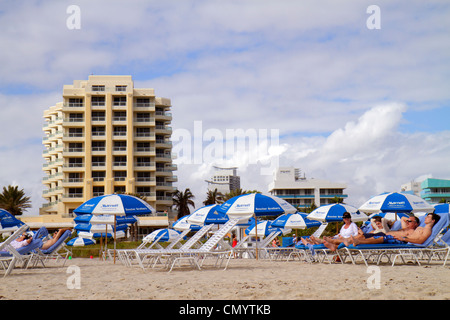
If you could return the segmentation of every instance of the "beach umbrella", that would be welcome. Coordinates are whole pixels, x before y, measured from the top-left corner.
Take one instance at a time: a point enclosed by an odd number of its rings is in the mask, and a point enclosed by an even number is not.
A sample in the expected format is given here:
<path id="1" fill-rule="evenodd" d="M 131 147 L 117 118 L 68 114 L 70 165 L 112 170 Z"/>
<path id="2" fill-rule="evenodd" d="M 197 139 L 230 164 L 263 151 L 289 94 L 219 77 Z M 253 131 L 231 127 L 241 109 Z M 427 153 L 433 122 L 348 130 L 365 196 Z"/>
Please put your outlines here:
<path id="1" fill-rule="evenodd" d="M 285 200 L 278 197 L 256 193 L 251 193 L 237 196 L 228 200 L 216 208 L 217 212 L 226 214 L 231 218 L 235 218 L 248 219 L 253 216 L 256 218 L 258 216 L 279 215 L 287 213 L 294 213 L 298 210 Z M 256 245 L 255 249 L 256 251 L 256 259 L 258 259 L 258 249 Z M 255 231 L 257 236 L 258 227 L 256 223 Z"/>
<path id="2" fill-rule="evenodd" d="M 272 223 L 273 227 L 283 228 L 298 229 L 304 229 L 312 227 L 317 227 L 321 225 L 320 221 L 312 220 L 307 218 L 307 214 L 303 213 L 296 213 L 292 214 L 284 214 L 276 218 Z"/>
<path id="3" fill-rule="evenodd" d="M 67 245 L 70 246 L 78 247 L 91 245 L 95 244 L 95 240 L 87 238 L 79 237 L 71 239 L 67 243 Z"/>
<path id="4" fill-rule="evenodd" d="M 78 231 L 81 231 L 95 233 L 114 232 L 114 229 L 117 231 L 122 231 L 127 229 L 129 225 L 125 224 L 119 224 L 114 228 L 114 226 L 109 224 L 91 224 L 81 223 L 75 225 L 74 229 Z"/>
<path id="5" fill-rule="evenodd" d="M 332 204 L 324 205 L 312 211 L 307 217 L 308 219 L 315 220 L 323 222 L 336 222 L 343 221 L 343 215 L 345 212 L 349 212 L 351 216 L 352 222 L 362 221 L 366 221 L 368 217 L 363 213 L 358 211 L 358 209 L 352 206 L 347 204 L 342 204 L 336 203 Z"/>
<path id="6" fill-rule="evenodd" d="M 288 229 L 284 229 L 275 227 L 272 225 L 272 221 L 264 220 L 266 221 L 260 221 L 258 222 L 256 228 L 254 223 L 246 229 L 245 229 L 244 233 L 247 235 L 251 236 L 264 237 L 269 235 L 273 232 L 280 232 L 284 234 L 288 233 L 292 230 Z M 256 231 L 257 228 L 257 233 Z"/>
<path id="7" fill-rule="evenodd" d="M 21 227 L 24 223 L 18 219 L 8 211 L 3 209 L 0 209 L 0 233 L 7 232 L 12 232 L 16 230 Z"/>
<path id="8" fill-rule="evenodd" d="M 173 223 L 172 228 L 179 231 L 189 230 L 193 231 L 197 231 L 201 229 L 201 226 L 192 224 L 187 221 L 190 215 L 185 215 L 187 216 L 184 216 Z"/>
<path id="9" fill-rule="evenodd" d="M 181 233 L 173 229 L 166 228 L 162 229 L 159 229 L 152 232 L 146 236 L 142 239 L 146 242 L 152 242 L 158 239 L 159 242 L 166 242 L 171 241 L 179 237 L 180 234 Z"/>
<path id="10" fill-rule="evenodd" d="M 366 213 L 385 212 L 404 212 L 408 213 L 421 212 L 433 212 L 435 208 L 423 199 L 415 195 L 407 193 L 389 192 L 391 193 L 385 193 L 375 196 L 371 198 L 362 205 L 359 210 Z"/>
<path id="11" fill-rule="evenodd" d="M 435 213 L 449 213 L 450 215 L 450 204 L 446 203 L 440 203 L 435 205 L 434 204 Z"/>
<path id="12" fill-rule="evenodd" d="M 112 238 L 114 237 L 114 233 L 110 232 L 104 233 L 106 232 L 97 232 L 77 231 L 78 236 L 83 238 L 94 239 L 101 238 L 99 239 L 106 238 Z M 126 232 L 122 230 L 118 231 L 116 231 L 116 238 L 118 239 L 127 237 L 126 236 Z"/>
<path id="13" fill-rule="evenodd" d="M 74 218 L 74 222 L 77 223 L 90 224 L 94 225 L 95 224 L 107 224 L 114 225 L 114 216 L 112 215 L 101 215 L 85 214 L 81 214 Z M 135 216 L 118 216 L 117 215 L 116 220 L 117 225 L 122 224 L 133 224 L 138 221 L 137 220 Z"/>
<path id="14" fill-rule="evenodd" d="M 157 211 L 145 201 L 137 197 L 124 194 L 111 194 L 95 197 L 85 202 L 74 210 L 74 213 L 79 214 L 108 215 L 114 215 L 114 225 L 116 231 L 117 223 L 117 216 L 128 216 L 152 214 Z M 116 250 L 116 239 L 114 236 L 114 262 L 115 264 Z"/>
<path id="15" fill-rule="evenodd" d="M 218 224 L 222 224 L 226 223 L 230 218 L 225 214 L 217 212 L 216 209 L 219 205 L 214 204 L 212 205 L 208 205 L 198 209 L 191 214 L 187 218 L 187 222 L 191 224 L 197 225 Z"/>
<path id="16" fill-rule="evenodd" d="M 226 214 L 230 217 L 237 218 L 249 218 L 254 215 L 259 216 L 278 215 L 286 213 L 294 213 L 298 210 L 289 203 L 283 199 L 274 196 L 257 193 L 239 195 L 228 200 L 221 205 L 217 206 L 216 210 L 220 213 Z"/>

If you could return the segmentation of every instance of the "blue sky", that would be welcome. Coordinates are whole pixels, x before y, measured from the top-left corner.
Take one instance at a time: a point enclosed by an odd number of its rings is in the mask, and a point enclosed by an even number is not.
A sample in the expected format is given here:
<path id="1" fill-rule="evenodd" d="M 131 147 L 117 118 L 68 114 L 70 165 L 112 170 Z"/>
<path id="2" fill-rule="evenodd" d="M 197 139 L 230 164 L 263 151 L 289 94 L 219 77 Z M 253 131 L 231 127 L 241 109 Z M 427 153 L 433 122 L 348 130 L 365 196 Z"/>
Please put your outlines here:
<path id="1" fill-rule="evenodd" d="M 41 204 L 43 111 L 60 100 L 63 85 L 87 78 L 90 74 L 132 74 L 136 87 L 153 87 L 156 95 L 171 98 L 174 130 L 192 130 L 195 121 L 202 121 L 204 130 L 214 129 L 224 133 L 228 129 L 279 129 L 279 145 L 271 149 L 271 156 L 276 157 L 280 165 L 300 167 L 307 176 L 348 183 L 349 203 L 358 206 L 370 195 L 399 189 L 402 183 L 427 176 L 450 178 L 449 158 L 450 80 L 450 4 L 446 1 L 347 1 L 340 3 L 331 0 L 309 1 L 284 0 L 204 1 L 98 1 L 0 1 L 0 58 L 4 63 L 0 71 L 0 134 L 9 137 L 0 143 L 0 185 L 18 184 L 33 196 L 33 215 Z M 252 149 L 243 154 L 230 156 L 226 165 L 239 166 L 243 188 L 266 190 L 272 176 L 260 175 L 263 159 L 250 159 Z M 191 187 L 200 204 L 207 189 L 204 181 L 211 173 L 213 162 L 200 164 L 179 164 L 179 189 Z M 370 15 L 365 10 L 374 3 L 380 7 L 381 29 L 369 30 L 365 24 Z M 67 29 L 67 8 L 74 4 L 80 8 L 81 29 Z"/>

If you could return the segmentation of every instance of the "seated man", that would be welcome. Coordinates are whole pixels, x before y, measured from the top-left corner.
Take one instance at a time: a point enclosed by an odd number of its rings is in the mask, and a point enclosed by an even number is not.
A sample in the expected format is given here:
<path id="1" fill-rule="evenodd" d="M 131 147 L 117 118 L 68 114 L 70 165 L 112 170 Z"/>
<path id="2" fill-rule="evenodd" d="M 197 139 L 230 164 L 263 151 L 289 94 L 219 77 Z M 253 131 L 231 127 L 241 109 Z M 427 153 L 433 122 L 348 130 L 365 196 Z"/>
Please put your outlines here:
<path id="1" fill-rule="evenodd" d="M 360 244 L 379 244 L 383 243 L 392 244 L 404 244 L 409 242 L 411 243 L 422 244 L 429 238 L 432 233 L 432 229 L 435 224 L 439 221 L 440 217 L 438 214 L 431 213 L 426 216 L 425 221 L 425 227 L 418 227 L 417 217 L 412 217 L 405 220 L 409 223 L 408 228 L 397 231 L 392 231 L 382 236 L 376 236 L 372 238 L 366 238 L 362 239 L 358 237 L 351 237 L 352 243 L 356 246 Z"/>

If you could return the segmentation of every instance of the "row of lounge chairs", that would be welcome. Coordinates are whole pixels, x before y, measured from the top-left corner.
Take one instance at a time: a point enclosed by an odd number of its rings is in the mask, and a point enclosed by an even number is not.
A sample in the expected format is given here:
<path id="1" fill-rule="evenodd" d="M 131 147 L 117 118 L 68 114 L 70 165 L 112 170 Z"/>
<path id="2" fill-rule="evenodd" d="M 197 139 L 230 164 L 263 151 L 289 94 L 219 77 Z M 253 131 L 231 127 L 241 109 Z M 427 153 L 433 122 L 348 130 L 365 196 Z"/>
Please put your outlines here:
<path id="1" fill-rule="evenodd" d="M 442 261 L 445 267 L 450 254 L 450 244 L 449 213 L 439 214 L 441 218 L 437 224 L 433 227 L 432 233 L 428 239 L 422 244 L 407 243 L 403 244 L 361 244 L 356 246 L 352 245 L 346 246 L 343 244 L 339 245 L 337 251 L 331 251 L 323 245 L 310 245 L 306 246 L 302 244 L 297 244 L 287 258 L 287 262 L 292 258 L 302 259 L 309 262 L 334 262 L 339 261 L 343 263 L 350 260 L 353 265 L 361 261 L 367 266 L 371 263 L 380 264 L 385 260 L 393 265 L 400 259 L 404 263 L 411 261 L 419 265 L 422 263 L 429 263 L 432 261 Z M 419 218 L 420 226 L 424 226 L 425 215 Z M 392 227 L 393 231 L 400 227 L 400 223 Z"/>
<path id="2" fill-rule="evenodd" d="M 20 237 L 29 227 L 26 225 L 22 225 L 10 236 L 6 240 L 0 244 L 0 268 L 5 270 L 4 277 L 8 276 L 14 269 L 17 266 L 24 268 L 36 267 L 40 263 L 44 268 L 48 260 L 62 261 L 64 265 L 70 253 L 65 244 L 65 240 L 72 234 L 69 230 L 65 231 L 63 235 L 59 238 L 57 242 L 47 249 L 42 249 L 43 242 L 48 236 L 48 231 L 44 228 L 39 229 L 33 237 L 33 239 L 29 245 L 16 249 L 11 244 L 11 242 Z"/>
<path id="3" fill-rule="evenodd" d="M 212 229 L 213 225 L 211 224 L 204 226 L 198 231 L 179 248 L 175 248 L 175 245 L 179 243 L 186 234 L 182 234 L 164 249 L 128 249 L 116 250 L 120 261 L 127 266 L 138 265 L 144 269 L 150 266 L 154 268 L 161 265 L 170 271 L 177 265 L 181 266 L 181 262 L 186 262 L 191 266 L 201 269 L 207 257 L 208 258 L 215 258 L 214 267 L 221 267 L 226 260 L 225 270 L 227 268 L 231 255 L 232 249 L 228 244 L 223 241 L 224 237 L 237 225 L 240 219 L 231 219 L 223 225 L 203 244 L 199 241 Z M 201 244 L 198 248 L 194 248 L 194 246 Z"/>

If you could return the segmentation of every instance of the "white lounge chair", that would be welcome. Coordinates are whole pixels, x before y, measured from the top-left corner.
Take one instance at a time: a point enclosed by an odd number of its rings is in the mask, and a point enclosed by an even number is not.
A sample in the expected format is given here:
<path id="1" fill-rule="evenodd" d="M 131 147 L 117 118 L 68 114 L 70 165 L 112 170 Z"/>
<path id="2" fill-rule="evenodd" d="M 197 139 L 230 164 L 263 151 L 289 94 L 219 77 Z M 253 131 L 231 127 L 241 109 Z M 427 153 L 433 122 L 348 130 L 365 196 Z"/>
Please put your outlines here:
<path id="1" fill-rule="evenodd" d="M 388 262 L 392 262 L 392 266 L 394 266 L 397 259 L 399 256 L 404 263 L 407 259 L 411 259 L 416 263 L 420 265 L 420 260 L 426 260 L 430 261 L 429 256 L 426 254 L 432 251 L 439 239 L 439 235 L 443 229 L 447 228 L 449 224 L 449 213 L 440 214 L 440 219 L 433 229 L 432 233 L 428 239 L 422 244 L 406 243 L 408 244 L 364 244 L 355 246 L 351 245 L 340 250 L 345 250 L 350 257 L 353 264 L 355 264 L 358 257 L 361 257 L 366 265 L 367 266 L 372 260 L 377 264 L 381 263 L 382 258 L 387 258 Z M 420 217 L 421 225 L 424 223 L 425 216 Z"/>
<path id="2" fill-rule="evenodd" d="M 221 249 L 219 245 L 221 241 L 236 225 L 239 221 L 239 219 L 236 218 L 230 219 L 224 224 L 198 249 L 182 249 L 164 250 L 164 252 L 156 252 L 152 254 L 160 259 L 166 259 L 166 267 L 170 273 L 176 264 L 180 265 L 181 261 L 187 261 L 189 265 L 197 267 L 200 270 L 206 258 L 211 257 L 217 258 L 216 259 L 214 266 L 218 267 L 222 266 L 224 260 L 228 259 L 224 269 L 228 266 L 232 250 L 230 249 Z"/>
<path id="3" fill-rule="evenodd" d="M 152 262 L 154 266 L 158 261 L 160 253 L 164 253 L 170 250 L 185 250 L 190 249 L 194 246 L 199 244 L 201 239 L 207 234 L 213 226 L 212 224 L 208 225 L 205 225 L 190 238 L 178 249 L 174 249 L 170 246 L 164 249 L 131 249 L 117 250 L 119 258 L 125 265 L 129 266 L 133 265 L 133 261 L 138 261 L 137 262 L 141 268 L 145 269 L 145 265 L 151 264 Z M 186 230 L 186 233 L 191 230 Z"/>
<path id="4" fill-rule="evenodd" d="M 11 244 L 11 242 L 21 236 L 22 233 L 28 229 L 28 225 L 23 225 L 13 233 L 10 237 L 0 244 L 0 265 L 5 271 L 4 277 L 8 276 L 12 271 L 16 265 L 16 264 L 21 263 L 22 267 L 27 266 L 28 262 L 31 257 L 31 251 L 36 249 L 42 247 L 42 239 L 33 239 L 30 244 L 16 250 Z"/>

